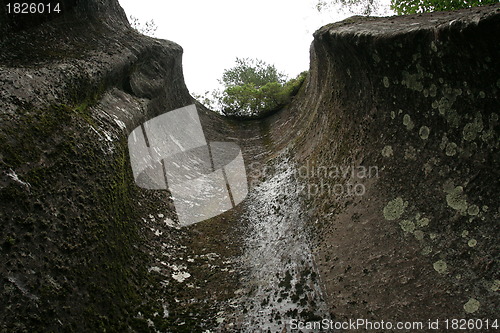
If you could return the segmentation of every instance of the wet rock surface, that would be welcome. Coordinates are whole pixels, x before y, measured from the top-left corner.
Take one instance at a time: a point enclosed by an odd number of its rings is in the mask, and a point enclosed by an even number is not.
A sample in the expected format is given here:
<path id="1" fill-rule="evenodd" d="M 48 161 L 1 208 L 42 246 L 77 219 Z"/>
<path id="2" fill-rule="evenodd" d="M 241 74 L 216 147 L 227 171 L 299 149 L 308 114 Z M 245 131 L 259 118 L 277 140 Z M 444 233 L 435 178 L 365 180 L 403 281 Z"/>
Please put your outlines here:
<path id="1" fill-rule="evenodd" d="M 290 105 L 265 119 L 242 121 L 223 118 L 197 104 L 207 141 L 234 141 L 242 148 L 250 189 L 247 199 L 231 211 L 186 228 L 179 228 L 170 192 L 143 190 L 134 184 L 127 148 L 127 134 L 144 121 L 162 113 L 193 103 L 182 77 L 181 46 L 143 36 L 131 31 L 116 1 L 69 4 L 68 14 L 43 20 L 29 27 L 4 25 L 0 56 L 0 193 L 1 299 L 0 332 L 40 331 L 284 332 L 291 319 L 307 321 L 367 318 L 374 321 L 425 321 L 438 318 L 495 318 L 498 307 L 498 228 L 499 102 L 500 78 L 498 37 L 500 17 L 498 5 L 456 12 L 388 18 L 354 18 L 318 29 L 311 50 L 310 76 Z"/>

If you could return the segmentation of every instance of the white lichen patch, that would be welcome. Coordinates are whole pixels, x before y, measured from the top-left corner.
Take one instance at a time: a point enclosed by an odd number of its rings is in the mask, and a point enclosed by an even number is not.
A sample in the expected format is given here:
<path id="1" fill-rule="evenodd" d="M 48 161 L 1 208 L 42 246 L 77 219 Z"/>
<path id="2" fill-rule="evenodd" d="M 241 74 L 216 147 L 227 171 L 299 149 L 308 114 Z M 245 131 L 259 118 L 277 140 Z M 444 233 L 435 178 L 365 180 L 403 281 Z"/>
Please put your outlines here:
<path id="1" fill-rule="evenodd" d="M 435 166 L 438 166 L 440 161 L 437 158 L 433 157 L 432 156 L 423 166 L 423 170 L 425 174 L 426 175 L 430 174 Z"/>
<path id="2" fill-rule="evenodd" d="M 191 274 L 187 272 L 177 271 L 179 272 L 175 272 L 171 275 L 173 279 L 181 283 L 183 282 L 190 277 L 191 277 Z"/>
<path id="3" fill-rule="evenodd" d="M 402 197 L 398 197 L 388 202 L 388 204 L 384 207 L 383 212 L 384 216 L 386 220 L 394 220 L 399 218 L 404 213 L 406 206 L 407 208 L 408 203 L 403 201 Z"/>
<path id="4" fill-rule="evenodd" d="M 479 214 L 479 210 L 480 211 L 478 206 L 476 205 L 471 205 L 469 206 L 467 211 L 469 215 L 473 216 L 477 216 Z"/>
<path id="5" fill-rule="evenodd" d="M 383 81 L 384 87 L 387 88 L 390 86 L 389 80 L 388 77 L 384 76 Z"/>
<path id="6" fill-rule="evenodd" d="M 473 298 L 470 298 L 467 303 L 465 303 L 463 307 L 466 313 L 474 313 L 478 311 L 480 306 L 480 302 Z"/>
<path id="7" fill-rule="evenodd" d="M 448 139 L 445 133 L 442 138 L 441 142 L 439 146 L 441 150 L 445 150 L 445 149 L 447 145 L 449 140 Z"/>
<path id="8" fill-rule="evenodd" d="M 437 52 L 438 50 L 438 49 L 434 41 L 431 41 L 430 47 L 433 52 Z"/>
<path id="9" fill-rule="evenodd" d="M 458 113 L 455 109 L 449 109 L 446 114 L 446 119 L 449 125 L 449 126 L 453 127 L 458 128 L 460 123 L 461 118 Z"/>
<path id="10" fill-rule="evenodd" d="M 164 224 L 169 227 L 174 228 L 178 230 L 181 228 L 179 224 L 175 222 L 171 219 L 169 218 L 165 218 L 163 221 Z"/>
<path id="11" fill-rule="evenodd" d="M 429 94 L 431 97 L 435 97 L 437 94 L 437 86 L 435 84 L 431 84 L 429 88 Z M 434 107 L 434 108 L 438 108 L 436 107 L 438 106 Z M 437 102 L 436 103 L 437 105 Z"/>
<path id="12" fill-rule="evenodd" d="M 148 268 L 148 272 L 153 272 L 160 273 L 161 271 L 160 267 L 156 266 L 151 266 L 153 267 Z"/>
<path id="13" fill-rule="evenodd" d="M 474 239 L 470 239 L 468 242 L 468 246 L 471 247 L 475 247 L 477 245 L 477 241 Z"/>
<path id="14" fill-rule="evenodd" d="M 416 217 L 417 225 L 417 226 L 422 227 L 420 228 L 428 226 L 430 222 L 429 218 L 422 217 L 421 219 L 419 214 L 418 213 Z"/>
<path id="15" fill-rule="evenodd" d="M 415 91 L 422 92 L 423 88 L 423 84 L 420 80 L 424 77 L 423 73 L 420 68 L 420 70 L 418 73 L 414 74 L 410 74 L 404 70 L 402 74 L 403 78 L 401 82 L 401 84 L 406 86 L 407 88 Z"/>
<path id="16" fill-rule="evenodd" d="M 458 186 L 451 190 L 450 190 L 446 196 L 446 199 L 448 206 L 460 212 L 465 213 L 467 210 L 468 206 L 466 196 L 463 190 L 463 186 Z"/>
<path id="17" fill-rule="evenodd" d="M 463 136 L 464 140 L 469 141 L 475 140 L 477 133 L 474 129 L 474 124 L 472 123 L 467 123 L 464 128 L 463 131 Z"/>
<path id="18" fill-rule="evenodd" d="M 423 240 L 425 236 L 424 232 L 420 230 L 416 230 L 413 234 L 414 234 L 415 238 L 420 241 L 422 241 Z"/>
<path id="19" fill-rule="evenodd" d="M 483 132 L 480 137 L 483 142 L 486 142 L 494 140 L 495 136 L 495 131 L 493 129 L 489 129 L 484 131 Z"/>
<path id="20" fill-rule="evenodd" d="M 447 263 L 443 260 L 439 260 L 435 262 L 434 262 L 433 266 L 434 270 L 436 270 L 439 274 L 443 274 L 447 273 Z"/>
<path id="21" fill-rule="evenodd" d="M 466 124 L 463 129 L 463 137 L 465 141 L 471 141 L 475 140 L 477 136 L 483 129 L 483 124 L 482 117 L 481 113 L 477 113 L 473 121 Z"/>
<path id="22" fill-rule="evenodd" d="M 406 128 L 408 130 L 412 130 L 414 128 L 414 124 L 409 114 L 405 114 L 403 117 L 403 124 Z"/>
<path id="23" fill-rule="evenodd" d="M 208 254 L 200 255 L 200 258 L 204 259 L 208 259 L 209 261 L 213 261 L 220 257 L 220 255 L 216 253 L 206 253 Z"/>
<path id="24" fill-rule="evenodd" d="M 437 100 L 435 105 L 434 101 L 432 105 L 433 108 L 437 107 L 439 111 L 439 114 L 444 116 L 446 112 L 446 111 L 450 109 L 453 103 L 446 98 L 447 97 L 442 97 L 438 102 Z"/>
<path id="25" fill-rule="evenodd" d="M 413 221 L 407 220 L 403 220 L 399 222 L 401 229 L 405 232 L 409 233 L 413 233 L 415 230 L 415 225 Z"/>
<path id="26" fill-rule="evenodd" d="M 393 150 L 392 146 L 388 145 L 384 147 L 381 152 L 382 156 L 386 157 L 390 157 L 393 156 Z"/>
<path id="27" fill-rule="evenodd" d="M 417 152 L 415 148 L 412 146 L 410 146 L 406 148 L 405 151 L 404 159 L 407 160 L 416 160 L 416 156 Z"/>
<path id="28" fill-rule="evenodd" d="M 491 285 L 490 290 L 494 292 L 497 292 L 500 288 L 500 280 L 494 280 Z"/>
<path id="29" fill-rule="evenodd" d="M 499 118 L 498 114 L 494 112 L 490 115 L 490 121 L 491 123 L 495 123 L 498 122 Z"/>
<path id="30" fill-rule="evenodd" d="M 432 165 L 427 162 L 423 166 L 423 170 L 426 176 L 430 174 L 431 173 L 433 169 Z"/>
<path id="31" fill-rule="evenodd" d="M 432 251 L 432 247 L 428 246 L 424 246 L 426 247 L 422 247 L 424 248 L 422 249 L 421 254 L 425 256 L 430 254 Z"/>
<path id="32" fill-rule="evenodd" d="M 457 144 L 453 142 L 449 142 L 446 146 L 446 149 L 445 154 L 450 157 L 456 155 L 457 151 Z"/>
<path id="33" fill-rule="evenodd" d="M 422 140 L 427 140 L 429 136 L 430 132 L 430 131 L 429 127 L 425 126 L 422 126 L 419 131 L 419 135 Z"/>

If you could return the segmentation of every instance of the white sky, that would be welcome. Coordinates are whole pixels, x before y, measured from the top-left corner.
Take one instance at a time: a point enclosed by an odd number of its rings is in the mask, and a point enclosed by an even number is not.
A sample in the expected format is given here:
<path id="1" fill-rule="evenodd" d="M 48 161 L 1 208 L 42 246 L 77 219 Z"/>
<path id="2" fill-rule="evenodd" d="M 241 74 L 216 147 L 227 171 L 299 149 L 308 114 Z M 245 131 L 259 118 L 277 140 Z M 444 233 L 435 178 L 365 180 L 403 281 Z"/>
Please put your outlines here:
<path id="1" fill-rule="evenodd" d="M 184 76 L 189 92 L 199 94 L 217 87 L 224 69 L 233 67 L 235 58 L 257 58 L 274 65 L 281 71 L 292 77 L 309 68 L 309 47 L 312 41 L 312 33 L 325 24 L 341 20 L 352 15 L 352 13 L 343 13 L 336 8 L 330 8 L 319 13 L 315 7 L 318 0 L 202 0 L 118 0 L 128 16 L 134 15 L 142 22 L 153 20 L 158 27 L 154 37 L 171 40 L 184 48 L 183 61 Z M 389 0 L 383 0 L 384 4 L 388 5 Z"/>

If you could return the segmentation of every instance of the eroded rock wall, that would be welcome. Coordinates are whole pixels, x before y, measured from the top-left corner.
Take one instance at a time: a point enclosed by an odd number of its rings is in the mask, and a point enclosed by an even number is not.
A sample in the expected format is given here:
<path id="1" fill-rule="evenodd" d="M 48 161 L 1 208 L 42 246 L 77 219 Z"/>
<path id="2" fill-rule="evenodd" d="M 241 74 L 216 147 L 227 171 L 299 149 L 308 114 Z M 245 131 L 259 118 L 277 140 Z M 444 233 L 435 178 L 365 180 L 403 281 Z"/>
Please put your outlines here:
<path id="1" fill-rule="evenodd" d="M 307 89 L 297 107 L 304 113 L 311 112 L 313 119 L 303 134 L 304 138 L 297 154 L 308 171 L 318 171 L 319 175 L 309 174 L 307 181 L 314 186 L 309 201 L 314 242 L 317 246 L 317 262 L 332 312 L 338 319 L 365 318 L 380 320 L 426 320 L 430 318 L 494 318 L 499 304 L 498 292 L 499 214 L 498 198 L 500 67 L 496 61 L 499 57 L 500 7 L 493 6 L 463 11 L 387 18 L 355 17 L 317 30 L 311 49 L 311 73 Z M 359 186 L 348 194 L 348 183 Z M 346 172 L 338 174 L 335 169 L 343 167 Z"/>
<path id="2" fill-rule="evenodd" d="M 236 141 L 242 148 L 250 184 L 249 198 L 235 209 L 188 228 L 178 228 L 170 192 L 141 190 L 133 182 L 126 143 L 127 134 L 141 123 L 157 115 L 193 103 L 182 78 L 181 46 L 143 36 L 131 30 L 116 1 L 68 2 L 68 14 L 44 19 L 29 26 L 3 24 L 0 58 L 0 212 L 2 304 L 6 304 L 0 318 L 1 331 L 203 331 L 207 329 L 251 332 L 262 327 L 280 330 L 292 319 L 317 320 L 326 317 L 333 319 L 426 320 L 430 318 L 493 318 L 498 304 L 498 115 L 500 80 L 498 36 L 500 15 L 498 6 L 456 12 L 389 18 L 353 18 L 317 30 L 311 49 L 310 76 L 290 105 L 266 119 L 241 122 L 221 117 L 197 105 L 207 141 Z"/>
<path id="3" fill-rule="evenodd" d="M 117 1 L 68 0 L 64 0 L 56 2 L 42 1 L 35 3 L 28 3 L 28 6 L 18 2 L 7 0 L 2 0 L 0 11 L 0 41 L 7 37 L 9 33 L 35 28 L 46 22 L 61 21 L 71 22 L 76 20 L 87 21 L 92 21 L 99 24 L 106 22 L 112 25 L 116 28 L 119 26 L 125 27 L 128 25 L 125 13 Z M 37 13 L 30 13 L 33 9 L 33 5 L 30 8 L 29 4 L 35 4 L 37 8 Z"/>
<path id="4" fill-rule="evenodd" d="M 0 21 L 9 34 L 2 34 L 0 57 L 0 195 L 1 297 L 0 332 L 88 331 L 143 331 L 148 329 L 147 318 L 153 317 L 153 312 L 163 312 L 161 298 L 154 294 L 159 286 L 146 271 L 154 259 L 149 254 L 147 234 L 152 232 L 140 220 L 152 212 L 151 206 L 167 215 L 172 209 L 163 194 L 145 196 L 133 183 L 126 140 L 129 132 L 145 120 L 165 111 L 190 104 L 191 99 L 183 81 L 181 60 L 182 48 L 175 43 L 157 40 L 141 35 L 131 29 L 117 1 L 84 1 L 71 4 L 65 0 L 61 14 L 31 25 L 14 17 Z"/>

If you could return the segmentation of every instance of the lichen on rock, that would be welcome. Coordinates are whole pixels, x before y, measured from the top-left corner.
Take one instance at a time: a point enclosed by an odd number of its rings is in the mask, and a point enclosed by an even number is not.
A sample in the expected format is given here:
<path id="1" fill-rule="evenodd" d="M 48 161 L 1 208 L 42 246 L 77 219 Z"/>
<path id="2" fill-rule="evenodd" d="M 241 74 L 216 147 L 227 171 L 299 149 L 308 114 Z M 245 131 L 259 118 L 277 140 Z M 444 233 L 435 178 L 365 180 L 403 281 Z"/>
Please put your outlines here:
<path id="1" fill-rule="evenodd" d="M 446 201 L 449 207 L 450 207 L 462 213 L 466 213 L 468 206 L 467 199 L 462 186 L 457 186 L 448 192 L 446 196 Z"/>
<path id="2" fill-rule="evenodd" d="M 426 126 L 422 126 L 419 131 L 419 134 L 422 140 L 427 140 L 429 137 L 430 131 L 429 127 Z"/>
<path id="3" fill-rule="evenodd" d="M 480 302 L 474 298 L 470 298 L 464 305 L 463 307 L 466 313 L 474 313 L 478 311 L 480 307 Z"/>
<path id="4" fill-rule="evenodd" d="M 406 128 L 408 130 L 412 130 L 414 128 L 414 124 L 409 114 L 405 114 L 403 117 L 403 124 Z"/>
<path id="5" fill-rule="evenodd" d="M 383 212 L 384 216 L 386 220 L 395 220 L 402 216 L 408 204 L 408 203 L 403 201 L 402 197 L 398 197 L 387 203 L 388 204 L 384 207 Z"/>
<path id="6" fill-rule="evenodd" d="M 443 274 L 447 273 L 448 269 L 447 263 L 443 260 L 439 260 L 435 262 L 434 262 L 433 266 L 434 270 L 438 272 L 439 274 Z"/>
<path id="7" fill-rule="evenodd" d="M 381 152 L 382 156 L 387 157 L 389 157 L 393 156 L 393 151 L 392 146 L 388 145 L 386 147 L 385 145 Z"/>

